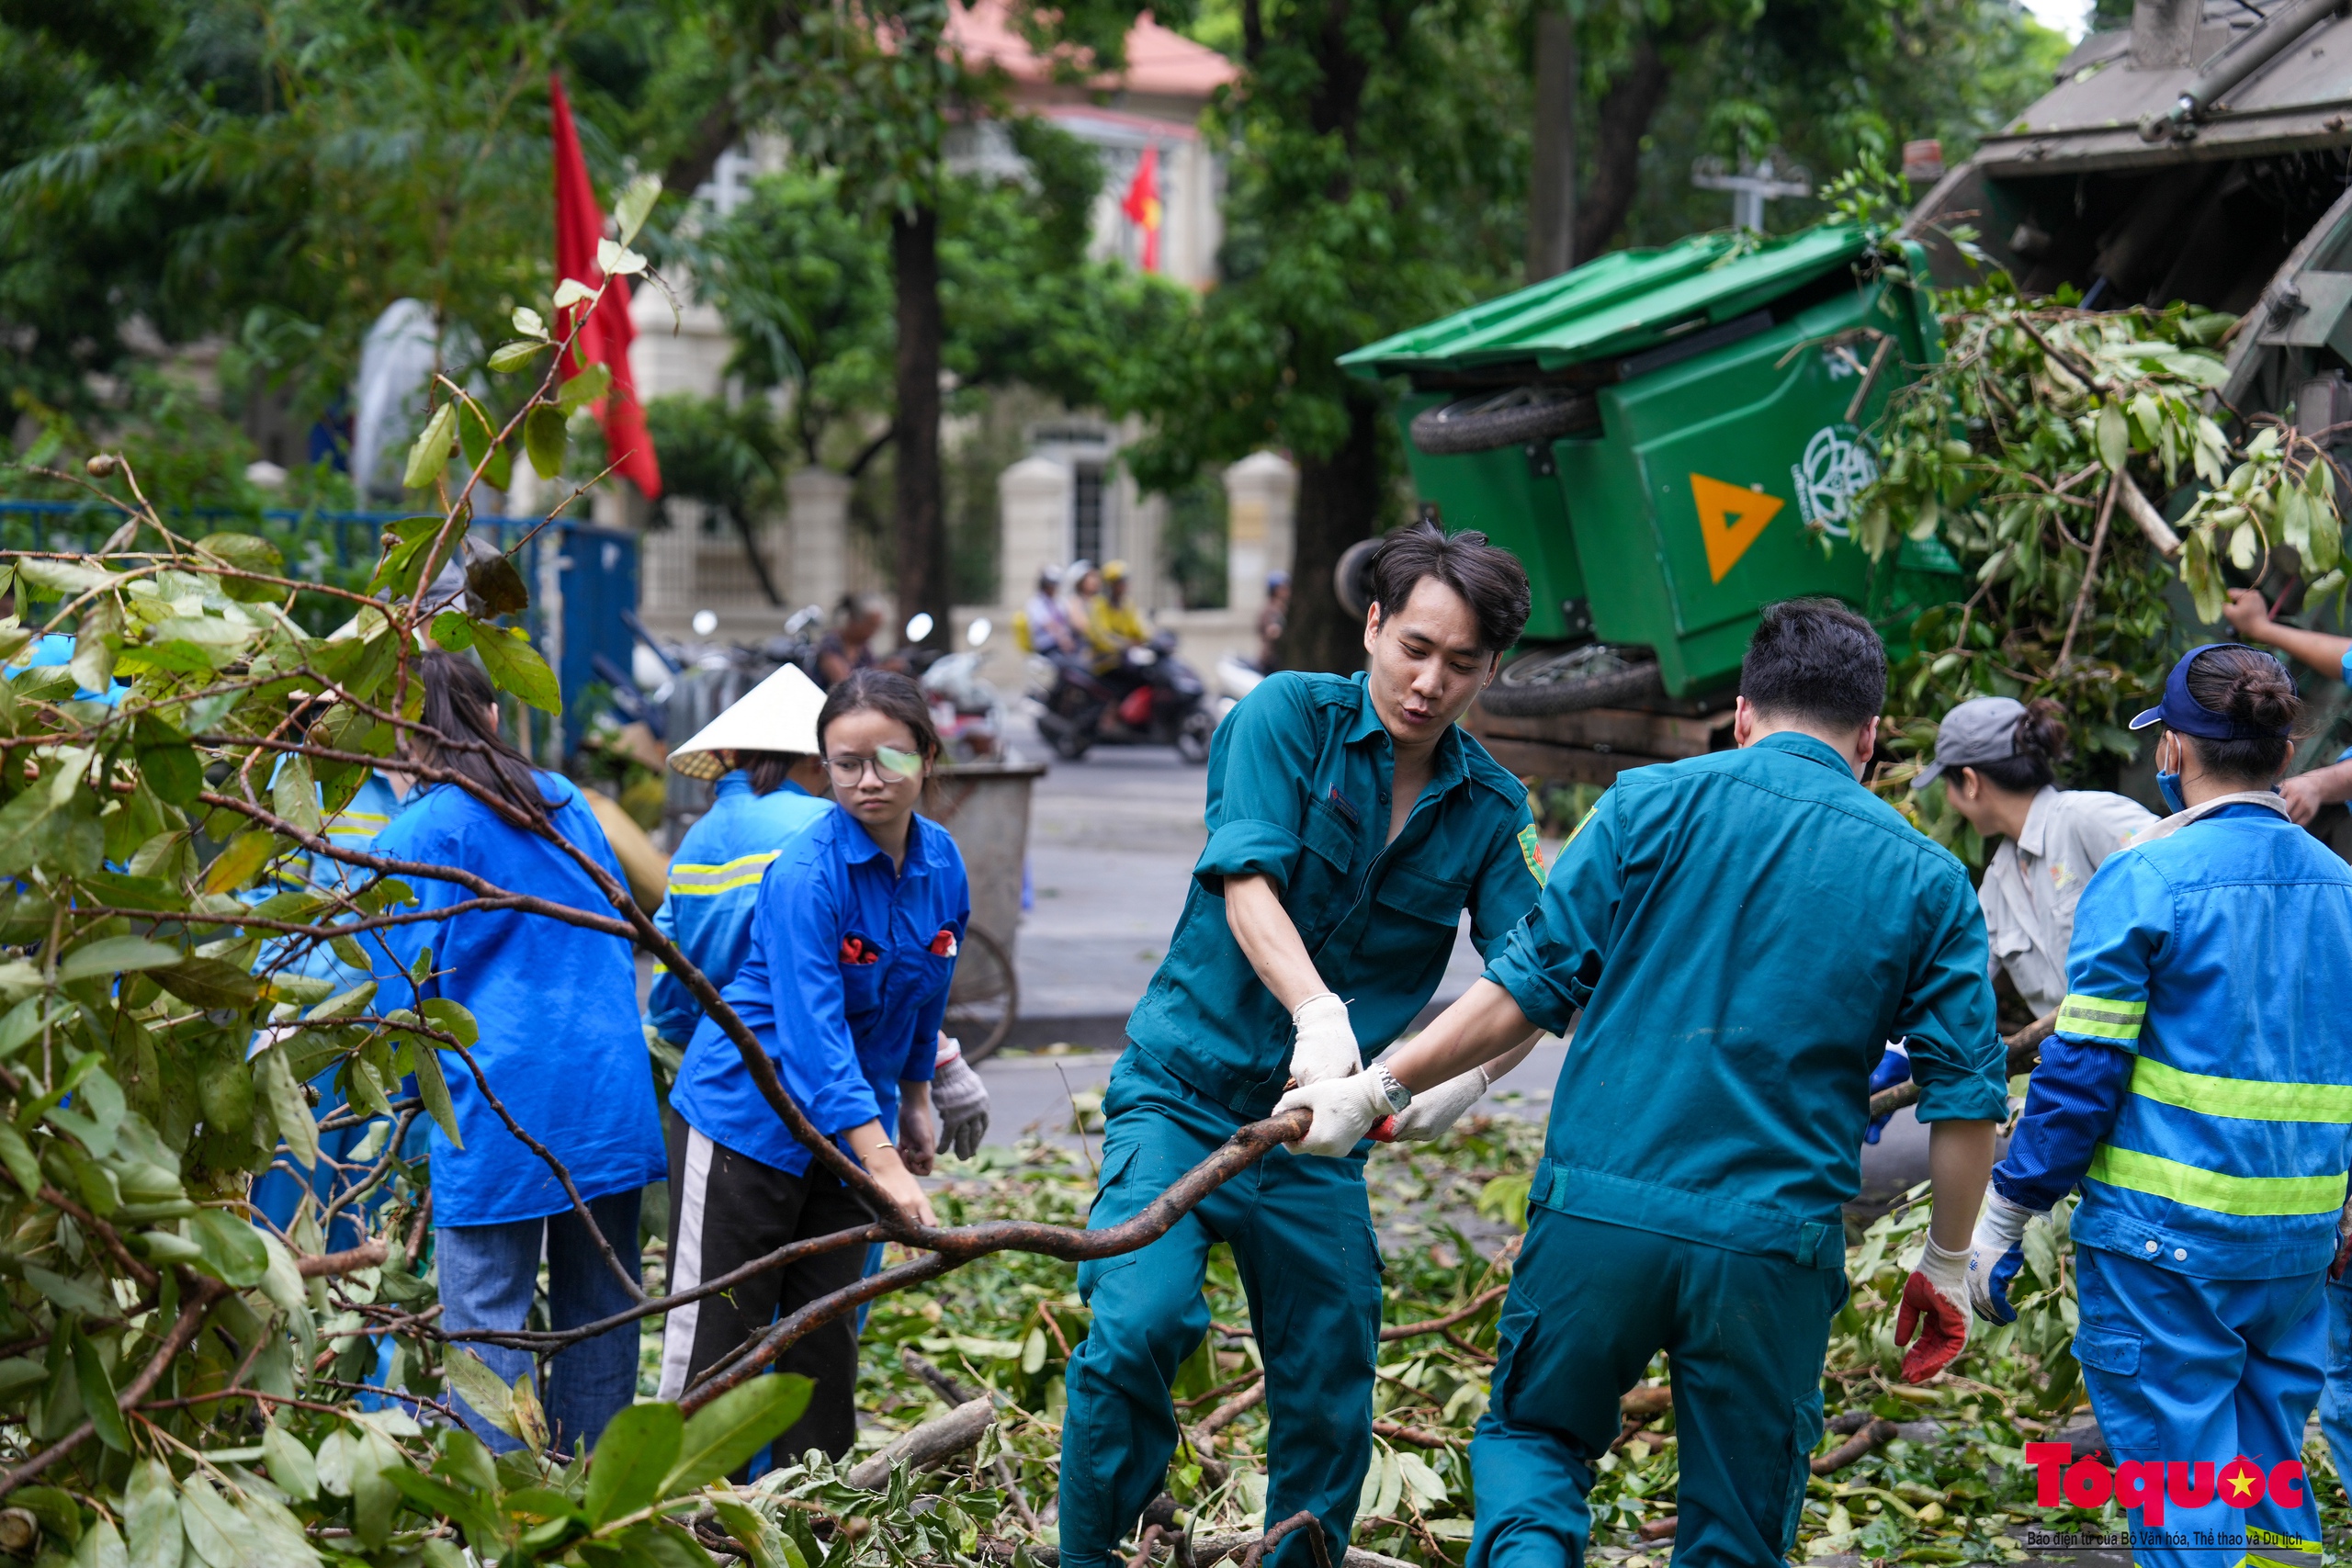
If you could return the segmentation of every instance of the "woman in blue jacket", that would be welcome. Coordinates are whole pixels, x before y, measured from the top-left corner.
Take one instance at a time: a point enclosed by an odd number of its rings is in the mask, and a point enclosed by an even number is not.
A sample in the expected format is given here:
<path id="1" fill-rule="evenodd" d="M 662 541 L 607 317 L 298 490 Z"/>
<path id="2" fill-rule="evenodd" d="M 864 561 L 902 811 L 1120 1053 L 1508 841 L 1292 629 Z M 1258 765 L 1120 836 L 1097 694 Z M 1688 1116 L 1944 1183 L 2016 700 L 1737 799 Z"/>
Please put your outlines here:
<path id="1" fill-rule="evenodd" d="M 370 935 L 381 1012 L 443 997 L 468 1009 L 480 1031 L 469 1055 L 504 1111 L 565 1168 L 623 1270 L 638 1278 L 639 1191 L 664 1173 L 650 1066 L 639 1023 L 631 944 L 625 939 L 522 911 L 469 909 L 445 919 L 384 927 Z M 513 1134 L 456 1052 L 439 1053 L 462 1142 L 435 1128 L 429 1144 L 439 1284 L 446 1329 L 522 1329 L 532 1304 L 543 1249 L 548 1266 L 550 1326 L 559 1330 L 595 1321 L 633 1304 L 546 1161 Z M 422 780 L 373 847 L 383 856 L 472 871 L 502 888 L 608 916 L 613 906 L 588 874 L 545 830 L 550 828 L 619 880 L 623 873 L 574 784 L 535 768 L 500 735 L 493 688 L 472 663 L 435 651 L 420 659 L 425 727 L 479 749 L 407 744 L 413 760 L 465 777 L 490 797 Z M 609 1417 L 635 1398 L 638 1332 L 631 1324 L 569 1347 L 552 1359 L 542 1396 L 555 1447 L 567 1453 L 582 1440 L 593 1447 Z M 475 897 L 457 884 L 415 876 L 405 879 L 427 911 Z M 509 1383 L 530 1369 L 526 1353 L 479 1344 L 469 1347 Z M 518 1446 L 466 1408 L 469 1424 L 494 1449 Z M 429 947 L 432 976 L 418 987 L 410 970 Z"/>
<path id="2" fill-rule="evenodd" d="M 2240 644 L 2192 649 L 2169 674 L 2161 705 L 2138 716 L 2135 729 L 2161 721 L 2158 784 L 2175 812 L 2101 863 L 2077 904 L 2064 998 L 2007 1156 L 1995 1168 L 1968 1269 L 1978 1314 L 2007 1323 L 2025 1224 L 2080 1187 L 2073 1220 L 2080 1321 L 2073 1347 L 2115 1468 L 2115 1501 L 2134 1514 L 2133 1557 L 2143 1568 L 2317 1561 L 2319 1518 L 2300 1463 L 2303 1432 L 2320 1389 L 2326 1335 L 2323 1293 L 2352 1157 L 2352 869 L 2291 821 L 2277 790 L 2301 707 L 2289 675 L 2273 657 Z"/>
<path id="3" fill-rule="evenodd" d="M 930 1204 L 892 1140 L 903 1099 L 910 1133 L 927 1137 L 929 1085 L 951 976 L 970 908 L 965 865 L 949 834 L 914 811 L 941 747 L 919 687 L 900 674 L 858 670 L 832 689 L 818 719 L 818 735 L 837 804 L 775 859 L 761 884 L 748 954 L 723 998 L 768 1052 L 786 1088 L 817 1130 L 862 1164 L 909 1214 L 933 1224 Z M 870 1223 L 868 1207 L 796 1141 L 753 1083 L 734 1043 L 707 1017 L 694 1034 L 671 1100 L 686 1130 L 673 1150 L 671 1290 L 684 1291 L 788 1243 Z M 715 1362 L 782 1314 L 857 1280 L 865 1249 L 842 1247 L 671 1313 L 665 1329 L 661 1396 L 675 1399 Z M 846 1453 L 855 1438 L 856 1337 L 847 1314 L 797 1341 L 778 1364 L 816 1382 L 808 1413 L 776 1443 L 777 1453 Z"/>

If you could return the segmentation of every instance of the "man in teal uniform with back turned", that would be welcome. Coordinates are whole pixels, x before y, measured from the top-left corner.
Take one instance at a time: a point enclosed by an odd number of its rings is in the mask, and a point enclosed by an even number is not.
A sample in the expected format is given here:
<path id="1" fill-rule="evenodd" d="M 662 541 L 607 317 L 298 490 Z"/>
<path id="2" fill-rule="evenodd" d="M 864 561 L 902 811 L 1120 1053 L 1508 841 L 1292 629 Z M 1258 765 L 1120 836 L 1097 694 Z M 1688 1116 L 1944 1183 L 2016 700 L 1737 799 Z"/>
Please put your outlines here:
<path id="1" fill-rule="evenodd" d="M 1470 992 L 1385 1065 L 1397 1084 L 1317 1083 L 1284 1097 L 1315 1111 L 1305 1150 L 1342 1151 L 1405 1092 L 1438 1084 L 1517 1043 L 1533 1022 L 1558 1031 L 1582 1008 L 1531 1195 L 1530 1224 L 1502 1315 L 1490 1404 L 1471 1446 L 1477 1522 L 1466 1568 L 1566 1568 L 1583 1560 L 1593 1467 L 1619 1433 L 1619 1401 L 1660 1349 L 1669 1353 L 1680 1473 L 1675 1568 L 1776 1568 L 1792 1543 L 1823 1414 L 1819 1383 L 1830 1320 L 1845 1295 L 1842 1204 L 1856 1196 L 1871 1069 L 1890 1039 L 1907 1037 L 1939 1196 L 1930 1236 L 1897 1312 L 1906 1381 L 1933 1376 L 1965 1346 L 1967 1253 L 2007 1095 L 1981 907 L 1960 863 L 1856 782 L 1871 758 L 1887 677 L 1883 648 L 1868 623 L 1839 604 L 1802 602 L 1768 607 L 1745 659 L 1734 727 L 1738 750 L 1623 773 L 1560 855 L 1534 916 L 1513 934 Z"/>
<path id="2" fill-rule="evenodd" d="M 1524 626 L 1531 600 L 1524 571 L 1481 536 L 1420 525 L 1390 537 L 1374 556 L 1366 675 L 1272 675 L 1217 729 L 1209 763 L 1206 844 L 1169 953 L 1128 1024 L 1129 1043 L 1109 1082 L 1101 1182 L 1090 1222 L 1098 1228 L 1128 1220 L 1244 1124 L 1266 1117 L 1286 1085 L 1363 1075 L 1363 1055 L 1393 1040 L 1425 1005 L 1442 976 L 1465 906 L 1480 952 L 1496 951 L 1539 895 L 1542 863 L 1523 785 L 1454 726 Z M 1178 1439 L 1169 1387 L 1210 1325 L 1201 1284 L 1210 1246 L 1230 1244 L 1265 1365 L 1271 1437 L 1268 1521 L 1311 1510 L 1322 1522 L 1331 1562 L 1342 1557 L 1371 1454 L 1371 1388 L 1383 1294 L 1359 1148 L 1343 1159 L 1306 1159 L 1279 1148 L 1217 1190 L 1149 1247 L 1080 1269 L 1092 1324 L 1069 1364 L 1059 1490 L 1063 1568 L 1102 1568 L 1160 1487 Z M 1418 1100 L 1399 1121 L 1397 1137 L 1433 1138 L 1484 1093 L 1487 1077 L 1476 1065 Z M 1277 1547 L 1278 1568 L 1306 1568 L 1314 1543 L 1300 1530 Z"/>

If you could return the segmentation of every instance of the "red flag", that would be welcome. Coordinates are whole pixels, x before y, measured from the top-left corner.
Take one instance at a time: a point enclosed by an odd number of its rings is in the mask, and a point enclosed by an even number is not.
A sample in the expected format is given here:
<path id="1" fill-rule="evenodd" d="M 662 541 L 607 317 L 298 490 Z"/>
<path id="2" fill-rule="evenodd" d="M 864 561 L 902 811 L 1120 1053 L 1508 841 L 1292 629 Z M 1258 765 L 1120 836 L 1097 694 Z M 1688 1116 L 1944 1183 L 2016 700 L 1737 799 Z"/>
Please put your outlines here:
<path id="1" fill-rule="evenodd" d="M 1163 210 L 1157 173 L 1158 149 L 1156 143 L 1146 147 L 1121 205 L 1122 212 L 1143 231 L 1141 267 L 1148 273 L 1159 270 L 1159 240 Z"/>
<path id="2" fill-rule="evenodd" d="M 567 379 L 592 363 L 605 364 L 611 373 L 610 388 L 601 409 L 609 461 L 650 500 L 660 497 L 662 487 L 654 450 L 634 388 L 628 352 L 634 334 L 626 277 L 615 277 L 579 332 L 575 356 L 564 367 Z M 573 278 L 593 288 L 605 280 L 595 256 L 605 225 L 582 154 L 574 122 L 560 78 L 550 73 L 554 161 L 557 282 Z M 560 339 L 570 328 L 575 306 L 558 312 L 556 331 Z"/>

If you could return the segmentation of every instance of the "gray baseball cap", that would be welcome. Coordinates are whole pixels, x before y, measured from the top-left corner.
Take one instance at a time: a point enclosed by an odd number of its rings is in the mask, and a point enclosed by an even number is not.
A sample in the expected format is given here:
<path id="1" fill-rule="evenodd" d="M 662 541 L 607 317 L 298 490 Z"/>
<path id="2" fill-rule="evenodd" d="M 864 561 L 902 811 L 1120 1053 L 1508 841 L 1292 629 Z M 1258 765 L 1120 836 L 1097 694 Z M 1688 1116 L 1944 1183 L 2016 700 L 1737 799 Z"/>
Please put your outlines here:
<path id="1" fill-rule="evenodd" d="M 1925 789 L 1951 767 L 1984 765 L 2017 755 L 2015 734 L 2018 721 L 2026 716 L 2025 706 L 2015 699 L 1988 695 L 1962 702 L 1948 712 L 1939 728 L 1932 762 L 1910 781 L 1912 790 Z"/>

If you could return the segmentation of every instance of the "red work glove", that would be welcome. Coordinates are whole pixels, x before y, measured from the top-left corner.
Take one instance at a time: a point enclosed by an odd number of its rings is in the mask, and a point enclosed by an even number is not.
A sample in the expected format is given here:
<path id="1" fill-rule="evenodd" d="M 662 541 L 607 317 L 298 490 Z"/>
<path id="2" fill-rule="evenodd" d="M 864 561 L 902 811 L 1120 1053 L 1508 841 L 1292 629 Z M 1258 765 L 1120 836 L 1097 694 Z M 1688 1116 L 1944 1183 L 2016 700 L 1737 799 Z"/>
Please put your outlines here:
<path id="1" fill-rule="evenodd" d="M 1900 1373 L 1906 1382 L 1920 1383 L 1942 1371 L 1965 1348 L 1971 1318 L 1966 1289 L 1967 1251 L 1945 1251 L 1929 1238 L 1918 1269 L 1908 1278 L 1901 1299 L 1894 1337 L 1897 1346 L 1910 1346 Z"/>

